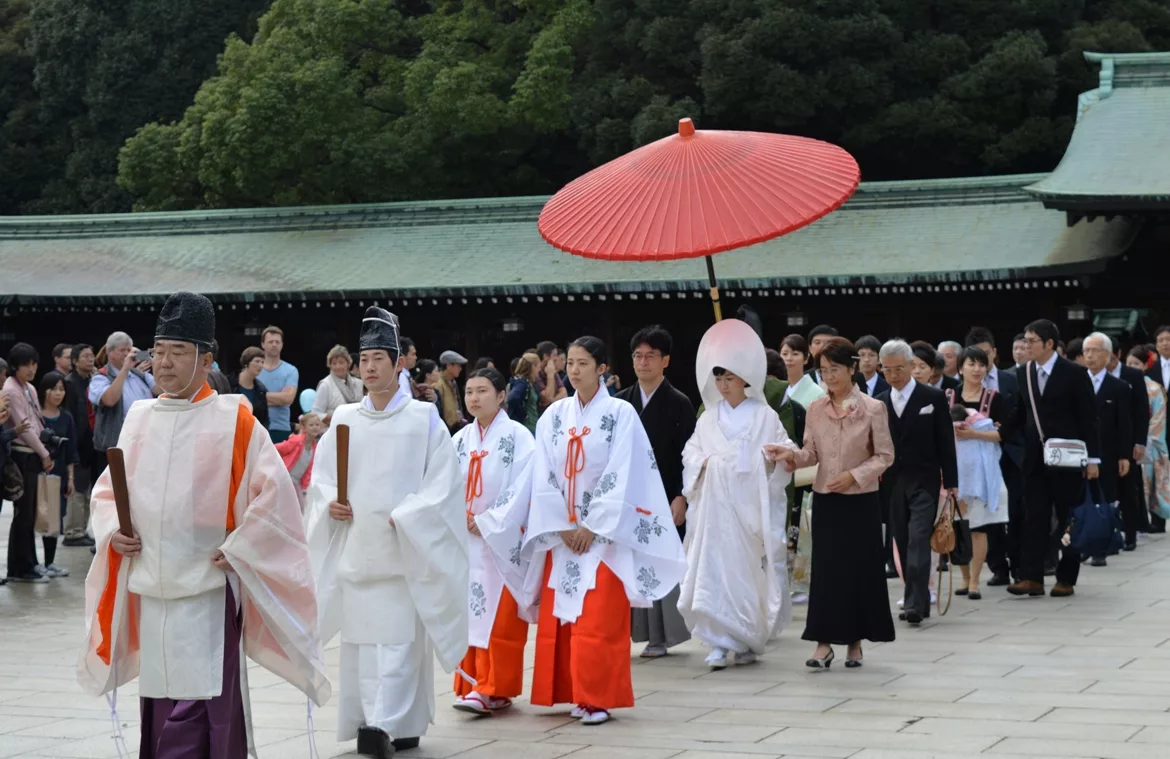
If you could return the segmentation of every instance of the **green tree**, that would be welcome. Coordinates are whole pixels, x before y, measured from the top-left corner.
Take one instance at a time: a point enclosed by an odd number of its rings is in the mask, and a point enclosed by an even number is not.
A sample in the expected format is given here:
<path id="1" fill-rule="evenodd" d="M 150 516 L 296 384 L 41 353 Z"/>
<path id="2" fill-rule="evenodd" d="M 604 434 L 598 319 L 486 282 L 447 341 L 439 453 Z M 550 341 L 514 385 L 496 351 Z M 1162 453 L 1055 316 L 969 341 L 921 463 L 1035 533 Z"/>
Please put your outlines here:
<path id="1" fill-rule="evenodd" d="M 48 212 L 120 212 L 129 209 L 132 197 L 116 185 L 118 151 L 126 139 L 145 123 L 180 117 L 201 84 L 212 71 L 228 33 L 250 36 L 269 0 L 130 0 L 121 4 L 95 0 L 39 0 L 32 6 L 28 47 L 35 61 L 35 89 L 39 101 L 38 118 L 45 131 L 52 134 L 58 148 L 51 175 L 36 195 L 23 195 L 25 210 Z"/>
<path id="2" fill-rule="evenodd" d="M 1077 94 L 1096 85 L 1096 70 L 1082 59 L 1084 50 L 1127 52 L 1170 46 L 1170 5 L 1164 0 L 934 0 L 559 0 L 275 0 L 254 39 L 231 37 L 218 65 L 182 117 L 149 119 L 120 152 L 119 184 L 143 209 L 347 202 L 548 193 L 594 166 L 673 132 L 678 118 L 691 115 L 701 127 L 788 132 L 837 142 L 857 156 L 867 180 L 1050 170 L 1060 159 L 1074 123 Z"/>

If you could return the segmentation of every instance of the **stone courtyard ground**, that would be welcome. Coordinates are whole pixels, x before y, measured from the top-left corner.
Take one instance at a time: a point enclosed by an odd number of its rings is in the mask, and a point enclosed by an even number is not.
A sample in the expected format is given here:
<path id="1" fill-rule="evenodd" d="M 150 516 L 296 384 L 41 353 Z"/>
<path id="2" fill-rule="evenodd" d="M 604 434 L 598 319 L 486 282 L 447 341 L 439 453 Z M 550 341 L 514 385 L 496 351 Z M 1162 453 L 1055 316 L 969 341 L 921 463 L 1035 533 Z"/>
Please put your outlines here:
<path id="1" fill-rule="evenodd" d="M 1009 759 L 1023 757 L 1159 759 L 1170 755 L 1170 540 L 1143 539 L 1138 552 L 1110 558 L 1108 568 L 1085 567 L 1074 599 L 1012 599 L 1000 588 L 985 589 L 982 602 L 956 598 L 948 615 L 911 630 L 900 622 L 895 643 L 868 646 L 863 669 L 813 673 L 803 666 L 812 646 L 800 640 L 802 607 L 776 647 L 757 664 L 711 673 L 703 665 L 704 652 L 692 642 L 661 661 L 634 660 L 635 709 L 618 711 L 613 722 L 599 727 L 580 726 L 562 710 L 531 707 L 523 698 L 509 712 L 478 720 L 451 710 L 451 679 L 437 672 L 437 721 L 418 749 L 402 753 L 403 759 L 560 759 L 752 759 L 814 757 L 837 759 Z M 0 589 L 0 757 L 104 759 L 118 756 L 106 701 L 83 695 L 74 678 L 74 665 L 83 632 L 83 580 L 91 556 L 87 549 L 61 548 L 58 560 L 74 574 L 46 585 L 9 585 Z M 251 676 L 255 733 L 260 759 L 299 759 L 309 756 L 304 698 L 266 672 L 254 667 Z M 316 711 L 317 745 L 322 757 L 353 756 L 354 744 L 334 741 L 335 704 Z M 136 690 L 131 686 L 119 691 L 119 713 L 131 754 L 137 756 L 138 724 Z M 12 506 L 5 504 L 0 519 L 0 551 L 6 539 Z M 335 676 L 339 652 L 335 642 L 326 653 Z M 891 604 L 900 594 L 891 582 Z"/>

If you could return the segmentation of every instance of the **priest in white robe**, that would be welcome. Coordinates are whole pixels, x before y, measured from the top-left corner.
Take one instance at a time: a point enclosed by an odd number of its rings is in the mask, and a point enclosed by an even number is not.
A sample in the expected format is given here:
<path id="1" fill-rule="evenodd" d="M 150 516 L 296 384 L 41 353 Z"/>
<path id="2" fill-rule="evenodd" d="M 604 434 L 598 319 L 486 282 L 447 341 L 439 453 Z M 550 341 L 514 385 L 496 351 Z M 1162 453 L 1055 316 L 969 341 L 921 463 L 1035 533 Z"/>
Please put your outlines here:
<path id="1" fill-rule="evenodd" d="M 776 413 L 763 399 L 766 368 L 765 348 L 756 332 L 743 321 L 727 319 L 709 328 L 700 345 L 696 362 L 696 375 L 706 408 L 683 452 L 684 493 L 689 505 L 686 536 L 687 572 L 681 587 L 679 608 L 694 636 L 711 649 L 705 663 L 714 669 L 753 662 L 788 623 L 792 608 L 787 590 L 786 487 L 791 474 L 765 459 L 762 446 L 777 443 L 795 448 Z"/>
<path id="2" fill-rule="evenodd" d="M 109 468 L 99 479 L 92 495 L 92 525 L 97 545 L 85 586 L 87 641 L 78 664 L 78 681 L 90 694 L 109 694 L 112 710 L 118 687 L 137 678 L 142 722 L 139 755 L 143 759 L 174 759 L 193 756 L 238 759 L 255 753 L 248 700 L 246 656 L 297 687 L 319 706 L 329 698 L 310 563 L 297 495 L 272 442 L 241 395 L 219 396 L 208 384 L 215 327 L 214 307 L 204 296 L 176 292 L 160 312 L 152 356 L 154 375 L 164 394 L 160 399 L 135 402 L 124 421 L 118 444 L 124 455 L 130 510 L 130 536 L 121 533 Z"/>
<path id="3" fill-rule="evenodd" d="M 384 759 L 397 750 L 416 747 L 435 715 L 434 658 L 448 672 L 455 671 L 468 646 L 468 532 L 465 518 L 463 481 L 451 439 L 433 404 L 413 400 L 401 387 L 395 370 L 399 352 L 397 319 L 390 313 L 374 306 L 366 311 L 360 337 L 360 374 L 369 394 L 359 403 L 340 406 L 334 413 L 331 427 L 319 443 L 309 492 L 308 533 L 316 576 L 323 640 L 341 635 L 340 689 L 338 740 L 358 739 L 358 752 Z M 350 428 L 347 504 L 337 502 L 337 429 L 344 424 Z"/>

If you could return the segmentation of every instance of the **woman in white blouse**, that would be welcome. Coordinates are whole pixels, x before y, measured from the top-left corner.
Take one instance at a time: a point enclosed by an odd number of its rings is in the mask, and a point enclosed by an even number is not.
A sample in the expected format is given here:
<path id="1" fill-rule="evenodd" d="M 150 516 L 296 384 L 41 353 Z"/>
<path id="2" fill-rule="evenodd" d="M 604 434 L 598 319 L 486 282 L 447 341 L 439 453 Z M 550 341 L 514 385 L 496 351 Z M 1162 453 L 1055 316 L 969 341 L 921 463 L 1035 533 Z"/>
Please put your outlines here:
<path id="1" fill-rule="evenodd" d="M 316 396 L 312 410 L 322 418 L 326 425 L 330 424 L 332 414 L 342 405 L 360 402 L 363 396 L 363 385 L 360 379 L 349 374 L 352 364 L 348 348 L 336 344 L 327 354 L 327 365 L 331 373 L 320 381 L 316 389 Z"/>

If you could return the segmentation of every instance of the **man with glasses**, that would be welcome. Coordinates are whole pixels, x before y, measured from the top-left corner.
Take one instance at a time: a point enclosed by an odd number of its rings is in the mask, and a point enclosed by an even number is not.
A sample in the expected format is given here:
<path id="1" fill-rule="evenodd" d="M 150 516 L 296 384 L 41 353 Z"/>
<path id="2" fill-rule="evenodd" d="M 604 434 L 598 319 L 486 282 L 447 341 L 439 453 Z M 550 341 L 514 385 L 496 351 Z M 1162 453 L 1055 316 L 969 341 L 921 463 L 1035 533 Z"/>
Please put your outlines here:
<path id="1" fill-rule="evenodd" d="M 670 362 L 672 337 L 663 327 L 656 325 L 644 328 L 635 334 L 630 343 L 637 383 L 619 392 L 616 397 L 631 403 L 638 412 L 651 443 L 658 470 L 670 502 L 673 519 L 681 538 L 685 535 L 686 499 L 682 496 L 683 482 L 682 451 L 696 427 L 696 413 L 691 401 L 665 378 L 664 373 Z M 654 602 L 652 609 L 632 609 L 632 640 L 648 643 L 641 655 L 644 659 L 666 656 L 668 648 L 689 640 L 690 634 L 678 610 L 679 590 L 676 586 L 665 598 Z"/>
<path id="2" fill-rule="evenodd" d="M 1021 388 L 1017 414 L 1021 414 L 1025 430 L 1025 445 L 1023 465 L 1025 510 L 1022 540 L 1020 581 L 1007 587 L 1012 595 L 1044 596 L 1044 560 L 1049 548 L 1052 514 L 1057 516 L 1057 534 L 1064 533 L 1072 507 L 1081 500 L 1085 480 L 1099 477 L 1100 437 L 1093 384 L 1085 370 L 1056 353 L 1059 331 L 1052 321 L 1039 319 L 1026 326 L 1025 337 L 1031 360 L 1016 373 Z M 1045 462 L 1044 441 L 1052 438 L 1079 440 L 1086 444 L 1089 460 L 1084 470 L 1050 467 Z M 1072 597 L 1080 568 L 1080 553 L 1070 546 L 1064 546 L 1056 574 L 1056 584 L 1051 593 L 1053 597 Z"/>

